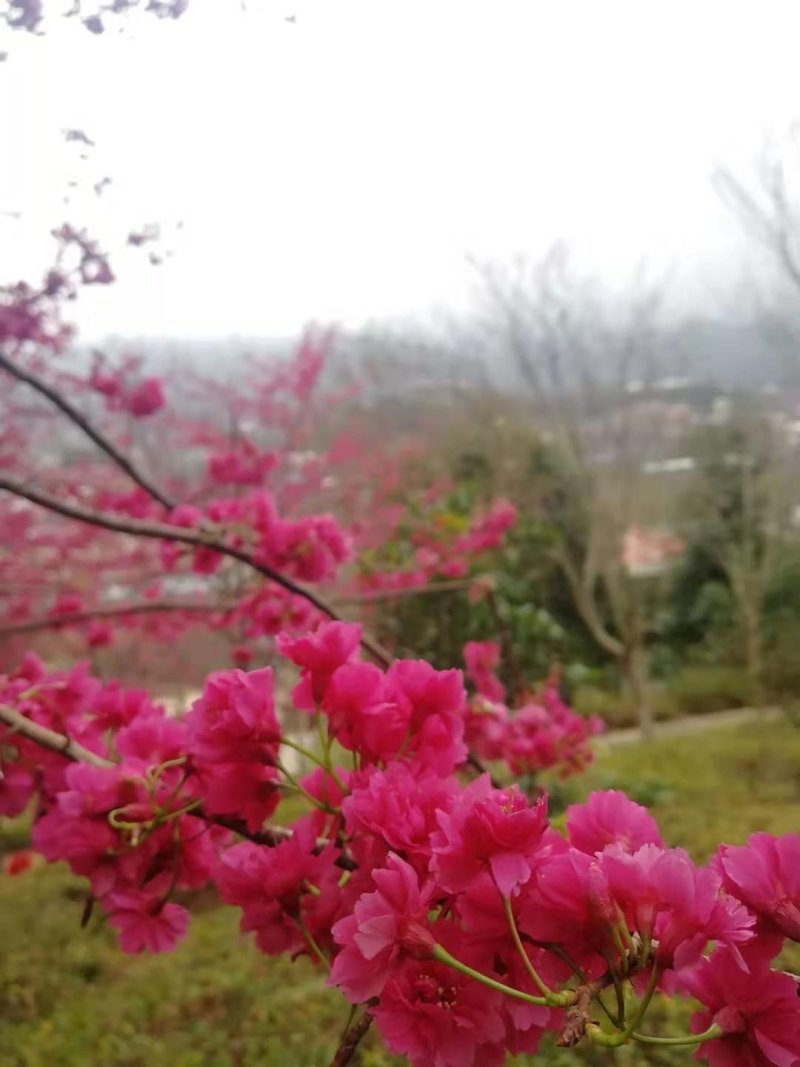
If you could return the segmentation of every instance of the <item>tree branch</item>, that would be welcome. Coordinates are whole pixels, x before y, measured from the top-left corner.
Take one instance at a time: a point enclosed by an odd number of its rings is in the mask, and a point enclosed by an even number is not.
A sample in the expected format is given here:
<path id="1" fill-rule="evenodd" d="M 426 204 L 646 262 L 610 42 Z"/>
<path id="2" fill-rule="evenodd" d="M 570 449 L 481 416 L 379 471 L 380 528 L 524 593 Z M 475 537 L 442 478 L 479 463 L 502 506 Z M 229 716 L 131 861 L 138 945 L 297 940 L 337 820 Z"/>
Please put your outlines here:
<path id="1" fill-rule="evenodd" d="M 158 522 L 114 516 L 61 500 L 45 491 L 30 488 L 8 477 L 1 477 L 0 489 L 22 498 L 62 516 L 116 532 L 210 549 L 243 563 L 288 591 L 305 599 L 331 620 L 340 621 L 341 617 L 332 604 L 308 587 L 281 574 L 270 566 L 258 560 L 245 550 L 237 548 L 211 534 Z M 380 663 L 387 667 L 392 661 L 391 655 L 376 640 L 362 633 L 361 645 Z"/>
<path id="2" fill-rule="evenodd" d="M 27 620 L 23 622 L 0 627 L 0 639 L 8 637 L 92 621 L 96 619 L 115 618 L 133 615 L 178 611 L 206 613 L 226 610 L 231 606 L 175 601 L 144 601 L 142 602 L 96 608 Z"/>
<path id="3" fill-rule="evenodd" d="M 557 549 L 554 554 L 556 561 L 561 568 L 570 586 L 576 606 L 585 624 L 598 644 L 607 652 L 616 658 L 622 658 L 625 652 L 624 644 L 606 629 L 600 618 L 592 593 L 581 580 L 565 549 Z"/>
<path id="4" fill-rule="evenodd" d="M 58 733 L 30 719 L 15 709 L 5 705 L 0 705 L 0 722 L 5 723 L 13 732 L 45 749 L 56 753 L 69 760 L 107 769 L 117 766 L 113 761 L 101 756 L 63 734 Z M 192 814 L 206 821 L 231 830 L 256 843 L 272 847 L 291 837 L 291 830 L 279 827 L 269 827 L 261 831 L 252 832 L 242 823 L 235 819 L 218 816 L 208 816 L 199 807 Z"/>
<path id="5" fill-rule="evenodd" d="M 103 434 L 97 429 L 55 389 L 11 362 L 7 357 L 0 353 L 0 368 L 21 382 L 28 385 L 47 399 L 55 406 L 103 451 L 129 477 L 152 498 L 169 511 L 176 505 L 170 498 L 144 476 L 132 462 Z"/>
<path id="6" fill-rule="evenodd" d="M 115 766 L 114 762 L 97 754 L 69 738 L 35 722 L 14 709 L 5 705 L 0 705 L 0 722 L 4 723 L 16 733 L 32 741 L 41 747 L 57 753 L 74 762 L 86 763 L 96 767 L 110 768 Z"/>
<path id="7" fill-rule="evenodd" d="M 475 578 L 463 578 L 438 581 L 412 587 L 380 590 L 373 590 L 360 594 L 345 595 L 336 598 L 336 603 L 340 605 L 353 605 L 379 603 L 384 601 L 445 592 L 459 591 L 469 589 L 475 582 Z"/>
<path id="8" fill-rule="evenodd" d="M 330 1067 L 346 1067 L 351 1063 L 360 1043 L 371 1026 L 373 1019 L 372 1015 L 368 1010 L 361 1017 L 357 1023 L 346 1032 L 331 1062 Z"/>

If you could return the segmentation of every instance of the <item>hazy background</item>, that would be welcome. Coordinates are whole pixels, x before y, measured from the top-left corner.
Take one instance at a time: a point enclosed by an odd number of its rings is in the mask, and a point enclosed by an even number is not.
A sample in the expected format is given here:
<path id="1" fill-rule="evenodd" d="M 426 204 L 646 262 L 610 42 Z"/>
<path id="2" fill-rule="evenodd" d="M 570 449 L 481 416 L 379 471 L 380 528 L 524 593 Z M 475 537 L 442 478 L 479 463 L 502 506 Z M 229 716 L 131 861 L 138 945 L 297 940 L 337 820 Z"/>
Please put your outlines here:
<path id="1" fill-rule="evenodd" d="M 536 2 L 295 0 L 195 0 L 177 21 L 138 18 L 108 19 L 105 34 L 92 36 L 77 20 L 53 19 L 43 37 L 5 31 L 8 59 L 1 65 L 0 274 L 5 277 L 37 275 L 48 258 L 48 228 L 68 218 L 85 225 L 111 249 L 136 225 L 161 223 L 166 260 L 155 270 L 140 256 L 114 259 L 120 284 L 85 296 L 75 314 L 85 336 L 148 334 L 188 338 L 287 335 L 312 318 L 353 325 L 384 317 L 435 315 L 462 310 L 474 301 L 476 278 L 467 258 L 506 260 L 519 253 L 536 260 L 558 239 L 568 242 L 574 261 L 612 286 L 627 286 L 637 270 L 669 281 L 666 298 L 673 309 L 704 315 L 749 312 L 764 278 L 753 284 L 755 252 L 713 191 L 709 177 L 719 163 L 746 173 L 769 136 L 781 135 L 800 110 L 800 75 L 796 60 L 800 10 L 794 2 Z M 97 147 L 63 140 L 65 129 L 83 130 Z M 111 178 L 96 195 L 93 184 Z"/>
<path id="2" fill-rule="evenodd" d="M 280 573 L 305 580 L 397 657 L 423 659 L 440 669 L 463 667 L 471 649 L 497 665 L 511 736 L 523 738 L 523 788 L 547 787 L 553 816 L 597 788 L 617 788 L 654 811 L 667 841 L 706 863 L 722 841 L 742 844 L 753 831 L 796 832 L 800 788 L 800 4 L 795 0 L 190 0 L 181 18 L 157 18 L 182 0 L 79 0 L 13 0 L 0 3 L 0 672 L 14 670 L 28 648 L 59 670 L 87 660 L 93 673 L 187 708 L 212 669 L 275 665 L 283 736 L 310 723 L 288 700 L 296 679 L 275 651 L 276 632 L 312 625 L 296 601 L 256 569 L 159 538 L 119 537 L 125 517 L 180 520 L 262 556 Z M 191 1067 L 314 1067 L 331 1062 L 345 1025 L 343 1007 L 303 963 L 270 958 L 237 936 L 239 917 L 208 891 L 195 900 L 190 938 L 170 957 L 122 956 L 98 913 L 79 930 L 87 895 L 60 865 L 33 867 L 22 883 L 3 874 L 31 836 L 26 813 L 0 826 L 0 1064 L 9 1067 Z M 552 1067 L 606 1067 L 607 1048 L 557 1048 L 546 1040 L 535 1062 Z M 685 1047 L 626 1048 L 625 1067 L 686 1067 Z M 519 716 L 549 678 L 573 710 L 561 723 L 542 709 Z M 672 1002 L 647 1018 L 647 1033 L 686 1033 L 689 1011 Z M 83 252 L 74 275 L 53 279 L 54 229 L 67 224 L 61 245 Z M 572 745 L 592 730 L 597 715 L 607 728 L 588 770 Z M 363 1063 L 391 1067 L 374 1034 Z M 309 528 L 327 531 L 328 557 L 314 550 Z M 62 350 L 59 321 L 79 328 Z M 780 963 L 800 975 L 798 948 Z"/>

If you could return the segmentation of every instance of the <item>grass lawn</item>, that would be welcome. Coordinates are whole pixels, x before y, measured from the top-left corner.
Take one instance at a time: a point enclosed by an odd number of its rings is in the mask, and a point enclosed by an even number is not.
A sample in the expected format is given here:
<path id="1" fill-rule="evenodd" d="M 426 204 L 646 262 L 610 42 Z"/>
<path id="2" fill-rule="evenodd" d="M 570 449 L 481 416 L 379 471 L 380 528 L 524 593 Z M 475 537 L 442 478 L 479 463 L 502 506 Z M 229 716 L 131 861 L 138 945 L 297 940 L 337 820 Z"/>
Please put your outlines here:
<path id="1" fill-rule="evenodd" d="M 83 906 L 80 883 L 60 867 L 38 867 L 18 877 L 0 878 L 0 1067 L 312 1067 L 329 1063 L 347 1009 L 307 962 L 268 959 L 238 934 L 238 912 L 217 907 L 212 897 L 197 900 L 189 937 L 172 955 L 130 958 L 117 952 L 111 934 L 95 919 L 85 931 L 78 927 Z M 563 801 L 577 799 L 595 787 L 621 787 L 652 807 L 668 842 L 686 847 L 700 861 L 722 840 L 739 843 L 757 828 L 779 833 L 797 829 L 800 798 L 800 731 L 785 723 L 751 724 L 734 729 L 720 729 L 658 742 L 651 747 L 622 746 L 602 754 L 588 775 L 565 786 Z M 547 1047 L 532 1062 L 553 1067 L 612 1064 L 629 1067 L 691 1063 L 687 1050 L 592 1050 L 568 1052 Z M 647 1015 L 650 1033 L 685 1025 L 685 1007 L 669 1004 L 657 1015 Z M 382 1054 L 374 1037 L 362 1053 L 362 1067 L 376 1067 L 397 1062 Z"/>

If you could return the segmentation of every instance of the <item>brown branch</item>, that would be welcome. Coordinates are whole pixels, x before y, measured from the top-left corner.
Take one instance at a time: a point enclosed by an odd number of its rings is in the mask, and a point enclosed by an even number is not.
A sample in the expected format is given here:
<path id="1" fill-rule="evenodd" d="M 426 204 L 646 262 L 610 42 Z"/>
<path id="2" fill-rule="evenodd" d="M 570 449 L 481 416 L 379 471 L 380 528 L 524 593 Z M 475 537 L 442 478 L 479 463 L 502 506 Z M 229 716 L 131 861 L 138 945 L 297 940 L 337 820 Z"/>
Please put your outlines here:
<path id="1" fill-rule="evenodd" d="M 335 598 L 338 605 L 352 605 L 378 603 L 386 600 L 401 599 L 415 596 L 468 589 L 473 585 L 476 579 L 470 578 L 466 579 L 456 579 L 433 582 L 414 587 L 370 591 L 360 594 L 347 595 Z"/>
<path id="2" fill-rule="evenodd" d="M 354 1026 L 350 1027 L 345 1034 L 331 1062 L 329 1067 L 347 1067 L 351 1062 L 361 1042 L 372 1024 L 373 1015 L 367 1010 Z"/>
<path id="3" fill-rule="evenodd" d="M 601 620 L 593 591 L 581 577 L 565 549 L 561 547 L 554 550 L 554 558 L 566 577 L 576 607 L 580 616 L 598 645 L 615 658 L 622 658 L 625 653 L 625 647 L 622 641 L 609 632 Z"/>
<path id="4" fill-rule="evenodd" d="M 164 493 L 144 476 L 127 456 L 122 453 L 108 438 L 91 424 L 88 419 L 75 408 L 55 389 L 11 362 L 7 357 L 0 353 L 0 368 L 21 382 L 28 385 L 47 399 L 55 406 L 103 451 L 113 462 L 151 497 L 170 512 L 176 504 Z"/>
<path id="5" fill-rule="evenodd" d="M 0 705 L 0 722 L 5 723 L 14 733 L 31 741 L 45 749 L 56 753 L 69 760 L 107 769 L 117 766 L 115 762 L 99 755 L 68 737 L 33 721 L 15 709 L 5 705 Z M 206 815 L 199 807 L 192 814 L 206 821 L 231 830 L 256 843 L 272 847 L 291 837 L 291 830 L 279 827 L 268 827 L 260 831 L 250 832 L 244 823 L 232 818 Z"/>
<path id="6" fill-rule="evenodd" d="M 115 606 L 100 606 L 96 608 L 27 620 L 23 622 L 0 627 L 0 639 L 8 637 L 71 625 L 75 625 L 99 619 L 123 617 L 133 615 L 180 611 L 205 613 L 226 610 L 231 606 L 187 602 L 167 601 L 144 601 Z"/>
<path id="7" fill-rule="evenodd" d="M 575 1003 L 566 1013 L 561 1031 L 556 1041 L 557 1047 L 572 1047 L 580 1042 L 585 1035 L 587 1024 L 592 1021 L 591 1016 L 591 1001 L 613 982 L 608 974 L 595 981 L 582 984 L 576 988 L 577 998 Z"/>
<path id="8" fill-rule="evenodd" d="M 230 545 L 209 532 L 202 532 L 158 522 L 114 516 L 61 500 L 45 491 L 30 488 L 8 477 L 1 477 L 0 488 L 57 514 L 97 527 L 141 537 L 170 541 L 213 550 L 243 563 L 291 593 L 302 597 L 330 619 L 338 621 L 342 618 L 331 603 L 308 587 L 281 574 L 270 566 L 258 560 L 248 552 Z M 380 663 L 387 667 L 392 661 L 391 656 L 376 640 L 363 633 L 360 644 Z"/>
<path id="9" fill-rule="evenodd" d="M 5 705 L 0 705 L 0 721 L 10 727 L 12 731 L 46 749 L 57 753 L 72 761 L 86 763 L 96 767 L 110 768 L 115 766 L 114 762 L 99 755 L 69 738 L 35 722 L 14 709 Z"/>
<path id="10" fill-rule="evenodd" d="M 9 478 L 0 478 L 0 490 L 4 490 L 65 517 L 117 532 L 162 540 L 168 540 L 211 549 L 245 564 L 287 590 L 304 598 L 329 618 L 336 621 L 342 619 L 333 605 L 313 591 L 256 560 L 247 552 L 229 545 L 206 534 L 162 523 L 112 516 L 60 500 L 40 490 L 30 489 Z M 392 663 L 392 656 L 378 642 L 362 631 L 361 644 L 381 665 L 388 666 Z M 480 773 L 486 773 L 484 765 L 474 753 L 470 752 L 467 761 Z M 498 784 L 492 775 L 492 783 L 496 788 Z"/>

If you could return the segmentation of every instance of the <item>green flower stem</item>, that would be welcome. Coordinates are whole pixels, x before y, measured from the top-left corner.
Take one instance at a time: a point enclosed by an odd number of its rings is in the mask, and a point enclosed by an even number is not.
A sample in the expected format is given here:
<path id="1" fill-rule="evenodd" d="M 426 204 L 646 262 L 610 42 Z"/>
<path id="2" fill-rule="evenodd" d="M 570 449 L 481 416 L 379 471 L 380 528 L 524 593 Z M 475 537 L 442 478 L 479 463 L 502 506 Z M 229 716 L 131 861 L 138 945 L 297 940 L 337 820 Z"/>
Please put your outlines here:
<path id="1" fill-rule="evenodd" d="M 311 933 L 299 917 L 295 920 L 314 955 L 319 960 L 326 970 L 330 971 L 330 962 Z"/>
<path id="2" fill-rule="evenodd" d="M 352 1025 L 358 1010 L 358 1004 L 353 1004 L 350 1008 L 347 1021 L 338 1043 L 341 1044 L 347 1035 Z"/>
<path id="3" fill-rule="evenodd" d="M 633 1038 L 638 1040 L 638 1036 L 635 1032 L 636 1027 L 641 1023 L 656 989 L 660 975 L 660 970 L 654 966 L 644 994 L 634 1014 L 622 1030 L 618 1029 L 610 1033 L 601 1029 L 594 1023 L 587 1024 L 586 1034 L 594 1044 L 605 1047 L 618 1047 L 626 1043 Z M 621 1006 L 621 1018 L 624 1022 L 624 1000 Z M 677 1043 L 686 1043 L 682 1037 Z M 615 988 L 617 984 L 615 979 Z"/>
<path id="4" fill-rule="evenodd" d="M 660 969 L 654 965 L 644 994 L 635 1013 L 625 1028 L 624 1033 L 625 1040 L 628 1040 L 642 1021 L 654 994 L 661 974 Z"/>
<path id="5" fill-rule="evenodd" d="M 154 767 L 151 767 L 148 772 L 155 780 L 168 770 L 177 767 L 185 765 L 188 758 L 184 755 L 163 762 Z"/>
<path id="6" fill-rule="evenodd" d="M 189 778 L 188 774 L 184 772 L 181 776 L 177 784 L 164 801 L 165 804 L 168 804 L 177 797 Z"/>
<path id="7" fill-rule="evenodd" d="M 182 815 L 189 814 L 193 811 L 201 807 L 202 801 L 198 799 L 187 803 L 181 808 L 166 812 L 158 815 L 157 822 L 166 822 L 177 818 Z"/>
<path id="8" fill-rule="evenodd" d="M 614 1025 L 620 1028 L 625 1027 L 626 1019 L 626 1009 L 624 989 L 620 980 L 616 975 L 612 975 L 615 995 L 617 1015 Z"/>
<path id="9" fill-rule="evenodd" d="M 585 1031 L 586 1035 L 594 1045 L 611 1048 L 618 1047 L 625 1043 L 626 1039 L 623 1033 L 617 1030 L 611 1033 L 605 1031 L 596 1023 L 590 1022 L 586 1024 Z"/>
<path id="10" fill-rule="evenodd" d="M 293 749 L 317 765 L 325 769 L 323 761 L 313 752 L 300 744 L 287 738 L 281 737 L 281 744 Z"/>
<path id="11" fill-rule="evenodd" d="M 520 1000 L 537 1005 L 549 1005 L 551 1001 L 543 997 L 534 996 L 506 985 L 487 976 L 456 959 L 440 945 L 436 944 L 431 952 L 435 959 L 472 978 L 488 987 Z M 572 996 L 573 1000 L 563 1000 L 559 1003 L 565 1004 L 574 1002 L 574 993 L 556 994 L 561 997 L 567 997 Z"/>
<path id="12" fill-rule="evenodd" d="M 629 951 L 633 951 L 635 947 L 634 941 L 629 929 L 626 921 L 620 921 L 619 928 L 623 938 L 626 943 L 627 943 Z"/>
<path id="13" fill-rule="evenodd" d="M 332 772 L 330 755 L 331 739 L 326 728 L 325 728 L 321 711 L 317 709 L 315 717 L 317 731 L 323 755 L 323 761 L 329 772 Z"/>
<path id="14" fill-rule="evenodd" d="M 623 973 L 626 968 L 628 957 L 628 953 L 623 944 L 619 929 L 617 926 L 612 929 L 612 939 L 618 955 Z"/>
<path id="15" fill-rule="evenodd" d="M 544 948 L 562 960 L 573 972 L 581 984 L 585 985 L 589 984 L 585 973 L 575 961 L 558 945 L 551 943 L 544 943 L 538 942 L 539 946 Z M 592 998 L 613 1025 L 617 1026 L 622 1025 L 622 1017 L 616 1019 L 609 1010 L 599 993 L 594 993 Z"/>
<path id="16" fill-rule="evenodd" d="M 661 1037 L 645 1035 L 634 1032 L 632 1036 L 635 1041 L 643 1044 L 669 1046 L 688 1045 L 695 1045 L 724 1036 L 724 1032 L 719 1025 L 715 1024 L 699 1035 L 688 1035 L 681 1037 Z"/>
<path id="17" fill-rule="evenodd" d="M 696 1035 L 687 1035 L 675 1037 L 661 1037 L 645 1035 L 634 1032 L 630 1034 L 617 1032 L 613 1033 L 604 1032 L 596 1023 L 589 1023 L 586 1027 L 586 1034 L 593 1044 L 603 1047 L 617 1047 L 627 1042 L 630 1038 L 642 1044 L 660 1046 L 694 1046 L 719 1037 L 723 1036 L 724 1032 L 716 1023 L 703 1033 Z"/>
<path id="18" fill-rule="evenodd" d="M 281 743 L 286 746 L 293 749 L 330 774 L 331 777 L 337 786 L 344 794 L 348 791 L 331 766 L 321 759 L 313 752 L 296 742 L 282 738 Z"/>
<path id="19" fill-rule="evenodd" d="M 533 966 L 521 939 L 517 925 L 513 914 L 513 910 L 510 898 L 503 896 L 503 905 L 510 930 L 518 953 L 526 969 L 534 984 L 545 998 L 552 998 L 555 994 L 542 980 Z"/>
<path id="20" fill-rule="evenodd" d="M 276 761 L 276 765 L 280 772 L 284 775 L 291 787 L 300 793 L 316 808 L 329 814 L 336 814 L 335 810 L 331 806 L 324 802 L 319 800 L 306 790 L 299 783 L 280 761 Z"/>

